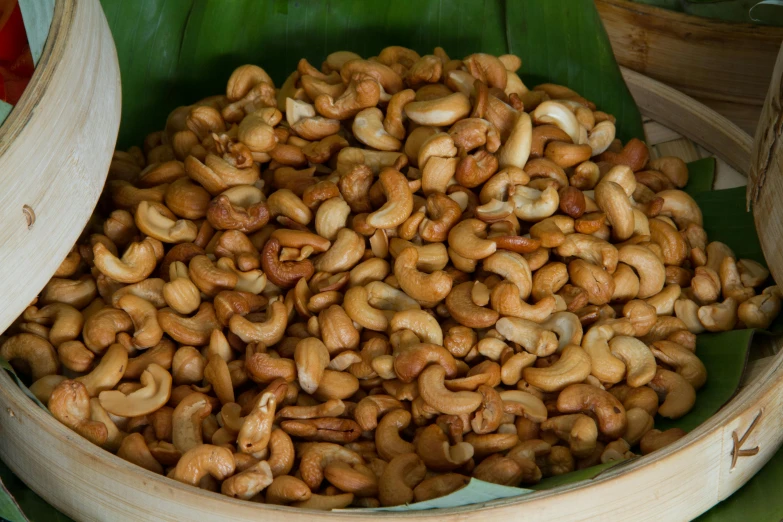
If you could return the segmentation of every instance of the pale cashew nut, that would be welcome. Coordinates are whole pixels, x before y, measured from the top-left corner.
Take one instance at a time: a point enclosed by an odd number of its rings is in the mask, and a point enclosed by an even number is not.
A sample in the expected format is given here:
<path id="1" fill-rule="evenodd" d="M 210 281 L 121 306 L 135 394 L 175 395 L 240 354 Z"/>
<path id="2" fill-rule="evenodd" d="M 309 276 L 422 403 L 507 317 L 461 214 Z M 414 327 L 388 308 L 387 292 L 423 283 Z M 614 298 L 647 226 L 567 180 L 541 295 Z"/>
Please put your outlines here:
<path id="1" fill-rule="evenodd" d="M 356 286 L 349 289 L 345 294 L 343 302 L 343 307 L 348 316 L 355 322 L 364 328 L 375 331 L 384 332 L 388 327 L 391 314 L 386 311 L 377 309 L 373 307 L 369 304 L 369 294 L 366 288 L 362 286 Z"/>
<path id="2" fill-rule="evenodd" d="M 574 313 L 563 311 L 555 313 L 545 321 L 541 323 L 542 328 L 553 332 L 557 335 L 559 342 L 557 351 L 562 352 L 565 347 L 570 344 L 581 345 L 583 334 L 583 329 L 578 316 Z"/>
<path id="3" fill-rule="evenodd" d="M 120 344 L 111 344 L 104 354 L 96 367 L 90 373 L 74 379 L 83 384 L 91 397 L 96 397 L 103 391 L 110 390 L 116 386 L 122 378 L 126 370 L 128 361 L 128 351 Z"/>
<path id="4" fill-rule="evenodd" d="M 663 288 L 666 278 L 665 268 L 662 261 L 650 250 L 642 246 L 634 245 L 625 245 L 618 250 L 618 260 L 633 267 L 639 276 L 640 282 L 638 297 L 644 299 L 659 293 Z"/>
<path id="5" fill-rule="evenodd" d="M 514 204 L 514 214 L 520 219 L 526 221 L 535 222 L 540 221 L 554 214 L 558 209 L 560 202 L 558 192 L 555 186 L 549 185 L 543 191 L 528 187 L 522 186 L 516 186 L 514 193 L 511 197 L 511 200 Z"/>
<path id="6" fill-rule="evenodd" d="M 645 300 L 647 303 L 655 308 L 657 315 L 672 315 L 674 312 L 674 308 L 675 304 L 682 294 L 682 290 L 679 284 L 670 284 L 657 294 Z"/>
<path id="7" fill-rule="evenodd" d="M 301 479 L 288 475 L 280 475 L 275 477 L 272 483 L 267 488 L 265 492 L 265 499 L 267 503 L 275 505 L 284 505 L 307 500 L 312 497 L 311 489 Z"/>
<path id="8" fill-rule="evenodd" d="M 368 395 L 357 403 L 353 413 L 354 418 L 363 431 L 370 431 L 375 429 L 378 425 L 378 418 L 393 410 L 403 408 L 402 402 L 388 395 Z"/>
<path id="9" fill-rule="evenodd" d="M 7 339 L 0 348 L 0 356 L 8 362 L 21 360 L 28 366 L 33 383 L 44 377 L 57 374 L 59 369 L 58 358 L 53 346 L 46 339 L 30 333 L 21 333 Z"/>
<path id="10" fill-rule="evenodd" d="M 590 358 L 591 362 L 591 374 L 597 378 L 602 382 L 611 383 L 617 383 L 621 381 L 625 375 L 626 369 L 625 364 L 611 353 L 609 346 L 609 342 L 615 334 L 614 328 L 607 324 L 601 325 L 594 325 L 584 334 L 582 341 L 582 346 Z"/>
<path id="11" fill-rule="evenodd" d="M 267 316 L 265 321 L 260 323 L 255 323 L 238 314 L 232 316 L 229 322 L 229 330 L 238 336 L 246 343 L 255 342 L 260 342 L 267 346 L 271 346 L 282 340 L 288 321 L 288 310 L 285 304 L 280 301 L 276 301 L 269 304 L 267 311 Z"/>
<path id="12" fill-rule="evenodd" d="M 162 340 L 163 332 L 158 322 L 157 315 L 157 310 L 153 304 L 143 298 L 128 294 L 119 299 L 117 303 L 117 307 L 125 311 L 134 323 L 134 333 L 132 339 L 133 346 L 143 349 L 152 347 L 158 344 Z"/>
<path id="13" fill-rule="evenodd" d="M 418 436 L 415 447 L 416 454 L 420 457 L 428 469 L 438 471 L 451 471 L 457 469 L 469 461 L 474 456 L 474 448 L 469 442 L 459 442 L 453 446 L 449 444 L 447 434 L 436 424 L 426 426 Z"/>
<path id="14" fill-rule="evenodd" d="M 504 411 L 511 414 L 524 417 L 534 422 L 540 423 L 547 419 L 548 415 L 548 411 L 546 406 L 540 398 L 532 394 L 522 390 L 507 390 L 500 392 L 500 396 L 503 402 Z"/>
<path id="15" fill-rule="evenodd" d="M 759 263 L 749 259 L 739 259 L 737 262 L 737 267 L 739 271 L 742 285 L 749 287 L 757 287 L 764 283 L 769 276 L 769 270 Z"/>
<path id="16" fill-rule="evenodd" d="M 601 210 L 607 215 L 607 219 L 612 228 L 614 237 L 619 241 L 623 241 L 631 237 L 634 232 L 634 223 L 635 223 L 633 211 L 629 198 L 621 186 L 609 180 L 603 179 L 595 188 L 595 200 Z"/>
<path id="17" fill-rule="evenodd" d="M 592 412 L 597 418 L 600 431 L 605 435 L 611 438 L 621 437 L 627 429 L 627 418 L 625 409 L 618 399 L 608 392 L 587 384 L 573 384 L 561 391 L 557 401 L 557 409 L 562 413 Z"/>
<path id="18" fill-rule="evenodd" d="M 574 144 L 579 144 L 587 142 L 586 135 L 582 136 L 581 126 L 573 112 L 565 105 L 559 102 L 547 100 L 537 106 L 531 114 L 533 121 L 537 124 L 553 124 L 568 134 Z"/>
<path id="19" fill-rule="evenodd" d="M 301 454 L 300 459 L 300 471 L 302 479 L 306 485 L 312 489 L 317 489 L 321 484 L 324 478 L 324 469 L 330 464 L 336 461 L 340 461 L 350 465 L 363 464 L 364 462 L 361 456 L 356 452 L 337 444 L 326 442 L 318 442 L 308 445 Z"/>
<path id="20" fill-rule="evenodd" d="M 318 235 L 332 241 L 336 239 L 338 231 L 346 226 L 348 217 L 350 213 L 350 207 L 345 200 L 339 197 L 333 197 L 323 202 L 316 211 L 315 224 L 316 231 Z"/>
<path id="21" fill-rule="evenodd" d="M 338 231 L 336 239 L 332 245 L 315 263 L 315 270 L 333 273 L 344 272 L 354 267 L 361 259 L 364 252 L 364 238 L 349 228 L 343 228 Z"/>
<path id="22" fill-rule="evenodd" d="M 645 434 L 640 441 L 640 448 L 643 455 L 646 455 L 652 452 L 670 444 L 682 438 L 686 435 L 686 432 L 680 428 L 672 428 L 662 432 L 656 429 L 652 429 Z"/>
<path id="23" fill-rule="evenodd" d="M 375 434 L 375 446 L 379 456 L 388 461 L 401 454 L 410 453 L 415 451 L 415 445 L 401 438 L 399 432 L 405 429 L 410 425 L 411 419 L 411 413 L 403 409 L 393 409 L 385 414 L 379 421 Z"/>
<path id="24" fill-rule="evenodd" d="M 345 91 L 336 99 L 330 94 L 319 94 L 313 102 L 318 113 L 327 118 L 338 120 L 345 120 L 351 118 L 363 109 L 376 106 L 381 98 L 381 84 L 369 76 L 361 76 L 350 80 Z"/>
<path id="25" fill-rule="evenodd" d="M 356 115 L 352 124 L 352 130 L 356 139 L 368 146 L 378 150 L 389 151 L 398 151 L 402 146 L 401 140 L 393 136 L 386 131 L 383 120 L 384 116 L 381 110 L 375 107 L 371 107 L 361 111 Z"/>
<path id="26" fill-rule="evenodd" d="M 558 342 L 557 338 L 553 332 L 546 330 L 540 325 L 532 321 L 514 317 L 502 317 L 495 325 L 496 330 L 505 338 L 520 345 L 528 352 L 541 357 L 545 357 L 556 352 L 558 347 Z"/>
<path id="27" fill-rule="evenodd" d="M 585 458 L 594 452 L 597 444 L 598 432 L 598 428 L 594 420 L 585 414 L 575 414 L 561 415 L 544 421 L 541 425 L 541 429 L 545 431 L 551 431 L 561 439 L 568 442 L 572 454 L 578 458 Z"/>
<path id="28" fill-rule="evenodd" d="M 345 147 L 340 150 L 337 156 L 335 172 L 340 175 L 350 172 L 353 167 L 357 165 L 365 165 L 371 169 L 374 174 L 378 173 L 384 168 L 393 166 L 403 158 L 407 159 L 407 154 L 396 152 L 364 150 L 366 149 L 350 147 Z"/>
<path id="29" fill-rule="evenodd" d="M 410 102 L 404 106 L 404 111 L 408 118 L 419 125 L 437 126 L 448 126 L 469 115 L 471 111 L 471 105 L 467 96 L 458 92 L 452 94 L 444 97 L 431 100 Z"/>
<path id="30" fill-rule="evenodd" d="M 375 228 L 393 228 L 403 223 L 411 215 L 413 208 L 413 197 L 406 178 L 398 171 L 392 168 L 386 168 L 380 173 L 379 180 L 382 190 L 387 199 L 386 203 L 378 210 L 368 215 L 366 220 L 367 224 Z"/>
<path id="31" fill-rule="evenodd" d="M 216 480 L 221 481 L 232 475 L 235 470 L 235 463 L 232 451 L 226 448 L 207 444 L 203 444 L 194 447 L 183 453 L 176 466 L 172 475 L 173 479 L 198 487 L 205 477 L 210 476 Z"/>
<path id="32" fill-rule="evenodd" d="M 100 445 L 104 444 L 108 438 L 108 429 L 102 422 L 91 420 L 90 415 L 90 396 L 82 383 L 71 380 L 64 380 L 54 388 L 48 402 L 48 409 L 56 419 L 66 426 L 95 444 Z"/>
<path id="33" fill-rule="evenodd" d="M 321 340 L 313 337 L 309 337 L 301 340 L 297 343 L 294 355 L 294 359 L 297 370 L 297 375 L 299 384 L 304 391 L 311 394 L 317 390 L 323 377 L 324 371 L 329 364 L 330 359 L 328 350 Z"/>
<path id="34" fill-rule="evenodd" d="M 597 156 L 607 150 L 615 138 L 616 131 L 615 124 L 608 120 L 606 120 L 596 124 L 588 133 L 587 143 L 590 145 L 592 153 L 591 156 Z"/>
<path id="35" fill-rule="evenodd" d="M 417 249 L 408 247 L 404 249 L 398 256 L 394 264 L 394 273 L 401 288 L 404 292 L 424 306 L 433 306 L 447 297 L 452 287 L 452 280 L 445 271 L 437 271 L 427 275 L 416 268 L 418 257 Z"/>
<path id="36" fill-rule="evenodd" d="M 491 303 L 492 309 L 497 311 L 500 315 L 516 317 L 540 323 L 548 319 L 555 310 L 557 303 L 556 299 L 553 294 L 544 297 L 533 305 L 530 305 L 519 297 L 518 287 L 510 282 L 503 281 L 498 284 L 492 289 L 491 296 Z"/>
<path id="37" fill-rule="evenodd" d="M 438 411 L 451 415 L 459 415 L 472 412 L 479 408 L 483 400 L 481 394 L 469 391 L 450 392 L 445 386 L 444 381 L 447 372 L 441 365 L 430 365 L 424 369 L 418 378 L 418 384 L 419 392 L 426 403 Z"/>
<path id="38" fill-rule="evenodd" d="M 365 286 L 368 293 L 368 303 L 373 307 L 382 310 L 388 310 L 399 311 L 413 309 L 422 309 L 418 302 L 399 289 L 393 287 L 382 281 L 373 281 Z"/>
<path id="39" fill-rule="evenodd" d="M 419 256 L 416 265 L 417 269 L 429 273 L 444 269 L 448 263 L 449 259 L 448 251 L 442 243 L 433 243 L 421 246 L 399 238 L 392 238 L 389 247 L 389 253 L 395 260 L 405 248 L 415 248 Z"/>
<path id="40" fill-rule="evenodd" d="M 721 263 L 718 272 L 720 278 L 721 284 L 722 295 L 724 299 L 730 297 L 735 299 L 740 303 L 749 299 L 755 295 L 755 290 L 746 286 L 742 283 L 740 274 L 734 258 L 726 256 Z"/>
<path id="41" fill-rule="evenodd" d="M 603 266 L 609 274 L 613 274 L 617 268 L 619 252 L 615 246 L 604 240 L 591 235 L 576 233 L 566 235 L 564 241 L 554 250 L 558 255 L 565 258 L 572 257 L 576 257 L 598 266 Z"/>
<path id="42" fill-rule="evenodd" d="M 704 333 L 705 329 L 698 317 L 698 313 L 699 305 L 695 302 L 689 299 L 678 299 L 673 306 L 675 316 L 686 324 L 688 331 L 694 334 Z M 746 304 L 740 305 L 740 309 Z M 742 320 L 742 318 L 738 310 L 738 314 Z M 747 302 L 751 301 L 753 298 Z"/>
<path id="43" fill-rule="evenodd" d="M 191 393 L 179 402 L 172 413 L 172 441 L 174 446 L 179 452 L 184 453 L 193 448 L 203 444 L 202 431 L 202 422 L 211 412 L 212 408 L 210 400 L 207 396 L 201 393 Z"/>
<path id="44" fill-rule="evenodd" d="M 702 362 L 693 352 L 678 344 L 670 341 L 655 341 L 650 348 L 655 357 L 671 367 L 691 384 L 695 390 L 699 389 L 706 383 L 707 375 L 707 371 Z"/>
<path id="45" fill-rule="evenodd" d="M 265 392 L 257 399 L 251 412 L 245 416 L 244 420 L 237 436 L 237 447 L 241 453 L 256 454 L 263 452 L 268 446 L 271 436 L 273 423 L 275 419 L 275 415 L 277 402 L 273 392 Z"/>
<path id="46" fill-rule="evenodd" d="M 503 169 L 510 167 L 524 168 L 529 158 L 532 145 L 532 122 L 529 114 L 525 112 L 520 112 L 516 120 L 509 136 L 499 151 L 498 156 L 499 168 Z"/>
<path id="47" fill-rule="evenodd" d="M 482 263 L 484 270 L 496 274 L 509 281 L 515 284 L 519 291 L 519 299 L 526 300 L 531 294 L 533 283 L 531 269 L 527 260 L 521 255 L 514 252 L 506 251 L 501 251 L 493 253 L 484 259 Z"/>
<path id="48" fill-rule="evenodd" d="M 483 259 L 493 254 L 497 249 L 497 244 L 493 241 L 486 238 L 486 232 L 487 224 L 477 219 L 466 219 L 456 224 L 449 232 L 448 237 L 449 247 L 462 257 L 473 260 Z"/>
<path id="49" fill-rule="evenodd" d="M 101 273 L 120 283 L 136 283 L 145 279 L 154 271 L 157 261 L 154 243 L 155 239 L 148 238 L 140 242 L 133 242 L 124 252 L 122 258 L 118 258 L 102 243 L 98 242 L 93 246 L 94 260 L 95 265 Z"/>
<path id="50" fill-rule="evenodd" d="M 396 356 L 394 360 L 394 370 L 397 376 L 401 381 L 406 383 L 414 381 L 421 373 L 428 364 L 435 363 L 444 368 L 447 377 L 452 378 L 457 377 L 457 363 L 449 351 L 441 346 L 427 343 L 419 343 L 407 348 Z"/>
<path id="51" fill-rule="evenodd" d="M 171 395 L 172 379 L 168 371 L 158 365 L 153 363 L 142 373 L 140 379 L 143 388 L 126 395 L 116 390 L 99 392 L 98 398 L 102 407 L 111 414 L 123 417 L 132 417 L 149 414 L 163 407 L 168 401 Z"/>
<path id="52" fill-rule="evenodd" d="M 180 219 L 176 220 L 174 215 L 164 204 L 146 201 L 140 201 L 135 214 L 135 222 L 140 231 L 153 238 L 166 243 L 192 242 L 196 237 L 199 230 L 192 221 Z"/>
<path id="53" fill-rule="evenodd" d="M 662 368 L 658 368 L 654 378 L 649 382 L 649 386 L 656 392 L 663 401 L 660 405 L 658 412 L 661 416 L 673 419 L 680 418 L 691 410 L 695 403 L 696 395 L 694 387 L 682 375 Z"/>
<path id="54" fill-rule="evenodd" d="M 663 205 L 660 211 L 661 215 L 671 216 L 681 230 L 689 223 L 694 223 L 699 226 L 703 226 L 703 218 L 701 210 L 696 202 L 688 194 L 681 190 L 664 190 L 656 194 L 656 198 L 663 198 Z"/>
<path id="55" fill-rule="evenodd" d="M 553 364 L 545 368 L 527 367 L 522 372 L 522 376 L 529 384 L 547 392 L 554 392 L 562 390 L 569 385 L 583 382 L 591 372 L 591 360 L 586 351 L 577 345 L 569 344 L 562 351 L 559 359 Z"/>
<path id="56" fill-rule="evenodd" d="M 633 337 L 625 336 L 614 336 L 609 342 L 609 346 L 611 354 L 618 359 L 624 362 L 626 367 L 626 381 L 628 385 L 635 388 L 645 385 L 655 376 L 656 368 L 655 358 L 650 349 L 644 343 Z"/>
<path id="57" fill-rule="evenodd" d="M 400 330 L 407 329 L 411 330 L 420 338 L 423 343 L 430 343 L 443 346 L 443 335 L 441 327 L 436 318 L 429 314 L 421 310 L 405 310 L 396 312 L 389 323 L 392 333 Z"/>
<path id="58" fill-rule="evenodd" d="M 258 494 L 271 484 L 273 480 L 273 474 L 268 461 L 261 461 L 256 464 L 230 477 L 223 482 L 221 486 L 221 491 L 224 495 L 245 500 L 249 500 Z"/>
<path id="59" fill-rule="evenodd" d="M 51 325 L 48 336 L 48 340 L 54 348 L 58 348 L 62 343 L 73 340 L 78 338 L 84 324 L 84 318 L 81 312 L 69 304 L 63 303 L 52 303 L 39 309 L 34 306 L 27 307 L 22 316 L 25 321 L 29 321 L 38 324 Z"/>
<path id="60" fill-rule="evenodd" d="M 774 292 L 768 292 L 766 288 L 762 294 L 755 296 L 740 304 L 738 308 L 738 318 L 749 328 L 757 328 L 766 329 L 778 315 L 781 309 L 781 298 Z"/>
<path id="61" fill-rule="evenodd" d="M 731 297 L 726 299 L 721 303 L 702 306 L 698 309 L 697 315 L 699 320 L 706 330 L 713 332 L 727 331 L 733 329 L 738 319 L 738 310 L 739 304 L 737 300 Z"/>
<path id="62" fill-rule="evenodd" d="M 212 303 L 204 302 L 200 305 L 196 314 L 190 317 L 183 317 L 167 307 L 158 311 L 158 322 L 164 332 L 176 341 L 186 345 L 197 346 L 203 346 L 208 344 L 212 330 L 221 328 Z"/>

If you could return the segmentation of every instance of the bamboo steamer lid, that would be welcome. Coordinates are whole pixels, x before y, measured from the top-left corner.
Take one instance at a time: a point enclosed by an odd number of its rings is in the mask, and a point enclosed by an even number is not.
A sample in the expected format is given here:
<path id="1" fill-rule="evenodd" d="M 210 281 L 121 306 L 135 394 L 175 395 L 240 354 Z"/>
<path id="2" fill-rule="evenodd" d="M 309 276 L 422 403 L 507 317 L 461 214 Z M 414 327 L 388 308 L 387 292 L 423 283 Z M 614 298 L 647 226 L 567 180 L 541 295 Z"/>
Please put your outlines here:
<path id="1" fill-rule="evenodd" d="M 778 283 L 783 282 L 783 140 L 781 135 L 783 131 L 783 47 L 777 57 L 770 86 L 757 129 L 748 181 L 747 194 L 748 207 L 753 209 L 755 222 L 762 248 L 772 276 Z"/>
<path id="2" fill-rule="evenodd" d="M 90 217 L 105 181 L 119 127 L 121 95 L 119 69 L 115 48 L 105 17 L 97 1 L 56 0 L 53 20 L 43 52 L 34 74 L 21 99 L 0 128 L 0 285 L 0 332 L 6 329 L 42 289 L 70 250 Z"/>

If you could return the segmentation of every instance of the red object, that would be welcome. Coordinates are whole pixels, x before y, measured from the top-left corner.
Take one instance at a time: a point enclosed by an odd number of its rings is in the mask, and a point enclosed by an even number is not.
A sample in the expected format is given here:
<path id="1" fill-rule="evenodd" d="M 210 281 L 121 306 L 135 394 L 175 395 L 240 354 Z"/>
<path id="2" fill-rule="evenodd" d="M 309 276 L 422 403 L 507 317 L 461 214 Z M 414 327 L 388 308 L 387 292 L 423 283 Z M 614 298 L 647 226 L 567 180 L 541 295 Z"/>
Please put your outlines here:
<path id="1" fill-rule="evenodd" d="M 20 9 L 17 0 L 0 0 L 0 99 L 11 104 L 16 104 L 28 84 L 34 70 L 34 66 Z"/>

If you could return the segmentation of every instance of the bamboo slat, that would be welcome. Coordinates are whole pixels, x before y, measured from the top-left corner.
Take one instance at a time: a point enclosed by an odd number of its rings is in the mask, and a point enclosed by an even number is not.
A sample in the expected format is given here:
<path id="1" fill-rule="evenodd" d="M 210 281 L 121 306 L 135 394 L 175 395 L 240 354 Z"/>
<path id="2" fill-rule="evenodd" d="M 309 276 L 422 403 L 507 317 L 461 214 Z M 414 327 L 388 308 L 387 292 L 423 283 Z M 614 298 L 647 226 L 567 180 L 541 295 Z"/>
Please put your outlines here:
<path id="1" fill-rule="evenodd" d="M 120 115 L 120 80 L 115 48 L 104 15 L 97 1 L 59 0 L 56 5 L 54 20 L 42 57 L 22 98 L 0 128 L 0 241 L 0 296 L 0 331 L 4 331 L 40 291 L 72 247 L 91 214 L 104 184 L 116 139 Z"/>

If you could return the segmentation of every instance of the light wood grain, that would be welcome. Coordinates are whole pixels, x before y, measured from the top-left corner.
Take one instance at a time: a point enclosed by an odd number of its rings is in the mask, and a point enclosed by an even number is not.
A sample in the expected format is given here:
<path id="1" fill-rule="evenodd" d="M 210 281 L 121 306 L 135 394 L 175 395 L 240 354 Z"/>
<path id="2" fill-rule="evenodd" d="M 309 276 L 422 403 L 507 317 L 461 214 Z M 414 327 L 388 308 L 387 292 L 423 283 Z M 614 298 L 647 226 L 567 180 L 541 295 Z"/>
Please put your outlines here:
<path id="1" fill-rule="evenodd" d="M 73 245 L 92 212 L 104 183 L 117 135 L 120 113 L 120 81 L 116 53 L 110 33 L 98 0 L 59 0 L 56 5 L 54 21 L 42 57 L 31 81 L 20 101 L 0 128 L 0 267 L 0 331 L 4 331 L 44 286 Z M 23 209 L 25 204 L 33 211 L 36 220 L 29 226 Z"/>
<path id="2" fill-rule="evenodd" d="M 761 112 L 763 106 L 717 100 L 701 97 L 696 97 L 697 100 L 713 110 L 724 116 L 739 126 L 744 131 L 750 135 L 754 136 Z"/>
<path id="3" fill-rule="evenodd" d="M 783 281 L 783 242 L 781 238 L 783 231 L 783 207 L 780 196 L 783 185 L 783 142 L 781 138 L 781 114 L 783 114 L 783 48 L 781 48 L 774 70 L 768 96 L 760 119 L 753 151 L 753 167 L 749 175 L 748 192 L 749 203 L 753 205 L 755 222 L 770 270 L 777 281 Z"/>
<path id="4" fill-rule="evenodd" d="M 681 92 L 626 68 L 621 68 L 623 76 L 640 110 L 654 120 L 688 138 L 698 144 L 714 152 L 716 156 L 722 159 L 741 173 L 747 174 L 749 167 L 749 160 L 752 147 L 752 138 L 729 120 L 704 106 Z"/>
<path id="5" fill-rule="evenodd" d="M 628 462 L 589 481 L 524 496 L 454 509 L 398 513 L 318 512 L 297 510 L 230 499 L 225 496 L 195 489 L 136 467 L 90 443 L 52 418 L 28 399 L 5 372 L 0 372 L 0 456 L 30 487 L 63 512 L 78 520 L 115 522 L 149 520 L 164 521 L 197 520 L 201 522 L 224 521 L 367 521 L 380 518 L 419 521 L 477 522 L 520 519 L 556 521 L 591 520 L 667 521 L 692 519 L 733 493 L 769 460 L 783 440 L 783 353 L 753 363 L 752 378 L 728 405 L 680 441 L 656 453 Z M 749 136 L 726 131 L 719 116 L 700 108 L 695 125 L 703 126 L 700 143 L 709 151 L 722 144 L 721 155 L 735 159 L 750 152 Z M 665 115 L 659 123 L 673 129 L 690 98 L 678 96 L 666 99 L 671 90 L 651 80 L 634 78 L 633 90 L 646 116 L 653 115 L 647 109 L 677 108 L 676 116 Z M 742 437 L 761 412 L 761 418 L 744 441 L 742 448 L 760 447 L 757 456 L 739 458 L 732 469 L 733 432 Z"/>
<path id="6" fill-rule="evenodd" d="M 595 0 L 595 4 L 604 24 L 617 59 L 621 65 L 668 84 L 694 97 L 760 106 L 764 101 L 778 50 L 783 39 L 783 28 L 717 21 L 689 15 L 626 0 Z"/>

